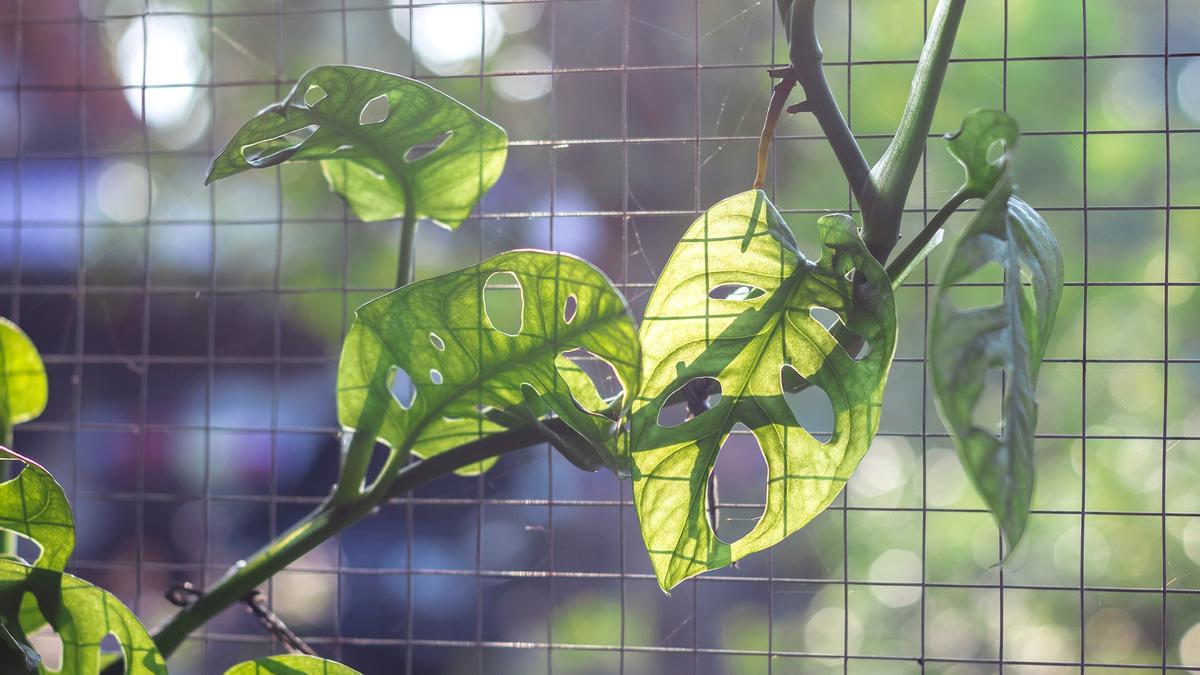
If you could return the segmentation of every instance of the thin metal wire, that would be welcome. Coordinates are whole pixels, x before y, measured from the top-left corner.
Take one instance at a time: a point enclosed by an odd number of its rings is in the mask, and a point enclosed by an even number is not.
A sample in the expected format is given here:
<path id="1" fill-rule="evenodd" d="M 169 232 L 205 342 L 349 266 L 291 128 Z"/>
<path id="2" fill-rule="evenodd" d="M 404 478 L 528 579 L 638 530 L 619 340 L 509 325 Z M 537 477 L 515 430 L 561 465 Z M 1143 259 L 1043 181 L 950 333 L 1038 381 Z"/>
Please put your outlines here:
<path id="1" fill-rule="evenodd" d="M 617 652 L 619 673 L 635 670 L 627 654 L 679 654 L 698 672 L 714 657 L 748 656 L 763 658 L 769 673 L 796 659 L 834 659 L 849 674 L 853 662 L 912 663 L 913 654 L 865 654 L 851 641 L 851 594 L 889 586 L 921 589 L 918 663 L 923 674 L 930 664 L 1013 666 L 1105 667 L 1182 672 L 1184 667 L 1170 665 L 1168 602 L 1200 596 L 1200 590 L 1169 587 L 1168 519 L 1200 517 L 1200 513 L 1168 509 L 1168 452 L 1176 441 L 1200 441 L 1200 436 L 1171 432 L 1170 411 L 1170 368 L 1200 359 L 1171 357 L 1171 290 L 1196 288 L 1200 283 L 1170 278 L 1173 213 L 1200 210 L 1200 204 L 1175 204 L 1171 187 L 1172 139 L 1200 132 L 1171 119 L 1171 59 L 1200 57 L 1200 52 L 1170 52 L 1170 0 L 1164 0 L 1163 51 L 1090 54 L 1088 2 L 1082 0 L 1082 54 L 1010 55 L 1009 1 L 1003 1 L 1003 54 L 952 59 L 952 66 L 999 64 L 1003 108 L 1009 106 L 1009 66 L 1021 63 L 1064 62 L 1082 64 L 1082 128 L 1030 131 L 1026 137 L 1082 140 L 1081 204 L 1040 208 L 1045 214 L 1081 215 L 1083 278 L 1065 285 L 1081 291 L 1083 324 L 1079 358 L 1053 357 L 1047 363 L 1080 365 L 1080 424 L 1078 433 L 1039 433 L 1036 439 L 1077 441 L 1081 451 L 1079 508 L 1036 508 L 1032 515 L 1079 518 L 1078 585 L 1020 583 L 1000 571 L 992 582 L 958 583 L 930 579 L 931 514 L 985 514 L 980 508 L 931 507 L 928 487 L 929 451 L 935 440 L 945 447 L 947 435 L 930 431 L 927 383 L 922 382 L 921 420 L 917 431 L 880 433 L 880 439 L 910 439 L 919 444 L 922 484 L 919 505 L 884 508 L 853 504 L 846 493 L 832 509 L 841 521 L 842 569 L 831 578 L 809 578 L 784 572 L 775 554 L 768 554 L 765 574 L 722 570 L 689 582 L 691 645 L 644 645 L 626 616 L 638 607 L 633 589 L 654 581 L 653 575 L 628 570 L 625 541 L 632 504 L 627 484 L 605 499 L 580 499 L 556 489 L 553 452 L 543 447 L 547 477 L 545 498 L 500 498 L 489 495 L 487 478 L 476 479 L 469 490 L 395 500 L 404 509 L 405 552 L 398 568 L 357 566 L 339 539 L 334 567 L 301 561 L 290 570 L 326 580 L 336 588 L 332 635 L 304 636 L 322 652 L 348 658 L 356 646 L 404 649 L 404 673 L 417 672 L 426 649 L 470 650 L 480 674 L 494 650 L 538 650 L 550 675 L 560 651 Z M 213 546 L 216 509 L 244 504 L 267 510 L 270 534 L 279 531 L 281 509 L 315 505 L 321 498 L 281 494 L 278 485 L 283 437 L 334 437 L 336 427 L 282 424 L 280 404 L 284 368 L 294 365 L 332 366 L 338 357 L 285 355 L 282 304 L 291 297 L 330 292 L 341 297 L 341 331 L 349 326 L 351 298 L 392 289 L 350 282 L 352 224 L 346 208 L 340 210 L 342 283 L 320 288 L 291 288 L 286 284 L 283 239 L 290 226 L 331 221 L 285 215 L 282 173 L 275 171 L 276 218 L 237 218 L 219 215 L 215 190 L 209 192 L 207 279 L 195 284 L 159 284 L 153 276 L 152 234 L 197 224 L 197 220 L 158 216 L 147 204 L 145 219 L 130 225 L 98 221 L 86 210 L 85 167 L 91 162 L 126 159 L 147 167 L 147 200 L 152 193 L 151 168 L 157 160 L 210 158 L 222 140 L 210 130 L 203 151 L 155 148 L 144 125 L 141 149 L 89 149 L 88 94 L 137 92 L 144 118 L 149 93 L 183 87 L 204 93 L 212 120 L 218 116 L 217 94 L 237 86 L 272 86 L 278 96 L 293 84 L 284 52 L 284 20 L 307 16 L 340 20 L 342 60 L 350 61 L 348 20 L 358 12 L 407 11 L 412 32 L 414 12 L 435 2 L 350 6 L 346 0 L 315 7 L 276 0 L 272 9 L 217 10 L 209 0 L 202 11 L 160 10 L 144 0 L 139 13 L 31 17 L 23 0 L 16 0 L 11 13 L 0 16 L 0 27 L 14 26 L 16 79 L 0 88 L 14 99 L 17 147 L 0 158 L 13 163 L 12 268 L 0 290 L 17 321 L 50 298 L 70 298 L 76 318 L 62 351 L 46 350 L 47 364 L 70 371 L 70 412 L 67 419 L 26 424 L 28 433 L 69 434 L 72 500 L 128 504 L 134 515 L 133 564 L 80 558 L 73 567 L 86 572 L 134 572 L 133 606 L 140 611 L 150 606 L 144 580 L 158 574 L 181 575 L 204 587 L 220 569 Z M 630 259 L 641 254 L 637 220 L 648 217 L 691 218 L 707 207 L 702 191 L 703 145 L 756 140 L 740 132 L 704 134 L 702 111 L 704 75 L 718 71 L 753 78 L 770 63 L 703 62 L 702 2 L 691 2 L 693 53 L 688 63 L 631 63 L 632 0 L 619 3 L 621 57 L 618 64 L 565 65 L 556 28 L 571 12 L 599 4 L 594 0 L 514 0 L 547 7 L 551 60 L 549 68 L 486 70 L 481 48 L 478 73 L 426 78 L 432 81 L 478 80 L 480 109 L 487 108 L 489 78 L 549 75 L 556 86 L 565 75 L 611 73 L 620 80 L 620 128 L 614 137 L 559 133 L 557 86 L 551 88 L 547 137 L 514 140 L 513 148 L 546 149 L 550 162 L 548 211 L 481 209 L 472 219 L 479 224 L 479 256 L 487 254 L 487 234 L 516 222 L 546 219 L 552 249 L 570 218 L 621 218 L 620 286 L 629 296 L 647 293 L 653 284 L 631 274 Z M 143 59 L 141 84 L 86 83 L 83 42 L 108 21 L 141 22 L 143 50 L 148 49 L 153 17 L 186 17 L 205 22 L 211 36 L 218 20 L 274 19 L 274 77 L 225 80 L 213 71 L 203 83 L 147 84 L 147 59 Z M 1166 195 L 1164 204 L 1093 205 L 1088 172 L 1094 137 L 1163 135 L 1166 148 Z M 1091 61 L 1162 59 L 1164 120 L 1162 129 L 1093 129 L 1089 111 Z M 1140 281 L 1092 280 L 1089 215 L 1135 211 L 1164 213 L 1164 279 Z M 1140 288 L 1162 293 L 1162 358 L 1090 357 L 1088 329 L 1093 288 Z M 1088 444 L 1100 440 L 1152 441 L 1161 445 L 1159 509 L 1144 511 L 1088 508 Z M 1096 364 L 1144 364 L 1163 368 L 1161 434 L 1091 433 L 1088 392 Z M 1089 584 L 1087 525 L 1094 516 L 1159 520 L 1162 584 L 1151 587 Z M 1015 660 L 1006 648 L 1005 596 L 1015 590 L 1078 594 L 1078 660 Z M 1092 657 L 1099 646 L 1087 639 L 1088 601 L 1103 593 L 1159 595 L 1161 654 L 1157 663 L 1107 663 Z M 996 658 L 951 658 L 930 654 L 928 592 L 941 589 L 987 590 L 998 594 L 1000 615 Z M 852 514 L 919 514 L 921 575 L 918 581 L 861 580 L 850 569 Z M 776 597 L 785 583 L 841 588 L 843 641 L 837 653 L 805 652 L 776 631 Z M 694 133 L 674 136 L 631 136 L 630 76 L 673 72 L 689 76 L 694 88 Z M 619 563 L 611 570 L 586 572 L 556 567 L 555 518 L 567 508 L 609 509 L 618 513 Z M 620 209 L 576 209 L 559 198 L 559 149 L 563 146 L 619 147 L 622 193 Z M 509 507 L 545 509 L 549 565 L 541 570 L 495 568 L 484 561 L 484 513 Z M 619 640 L 610 646 L 562 643 L 554 625 L 568 581 L 616 580 L 619 590 Z M 630 150 L 673 146 L 691 150 L 694 176 L 691 209 L 643 209 L 631 196 Z M 701 617 L 712 591 L 735 584 L 762 584 L 768 589 L 765 650 L 710 647 L 714 627 Z M 416 567 L 416 508 L 467 507 L 475 510 L 475 567 L 463 570 Z M 542 581 L 548 597 L 544 642 L 488 640 L 486 580 Z M 405 590 L 403 638 L 369 638 L 344 634 L 342 613 L 353 579 L 402 576 Z M 264 494 L 228 494 L 214 487 L 213 433 L 265 432 L 270 438 L 270 484 Z M 421 617 L 415 594 L 422 578 L 474 582 L 474 623 L 469 640 L 431 639 L 415 628 Z M 34 221 L 26 217 L 24 165 L 35 158 L 78 161 L 78 219 Z M 266 426 L 218 424 L 214 416 L 218 367 L 270 366 L 272 402 Z M 81 434 L 98 431 L 137 432 L 138 469 L 130 490 L 100 490 L 81 482 Z M 218 304 L 226 299 L 258 294 L 270 297 L 271 351 L 261 356 L 224 356 L 217 351 Z M 152 434 L 202 434 L 203 470 L 197 495 L 150 489 L 146 472 Z M 76 152 L 26 147 L 23 97 L 52 92 L 75 93 L 82 144 Z M 203 298 L 205 348 L 200 354 L 156 354 L 151 350 L 152 300 L 174 294 Z M 199 424 L 168 424 L 151 421 L 149 372 L 169 366 L 204 367 L 204 411 Z M 80 43 L 75 84 L 29 82 L 24 76 L 26 29 L 53 25 L 74 25 Z M 224 230 L 258 226 L 275 228 L 270 283 L 227 285 L 218 272 L 218 243 Z M 165 503 L 183 506 L 199 503 L 202 542 L 196 562 L 160 562 L 147 556 L 146 515 Z M 139 373 L 135 422 L 99 423 L 83 419 L 84 381 L 93 366 L 125 366 Z M 140 302 L 140 333 L 135 354 L 89 353 L 85 328 L 89 305 L 107 296 L 131 296 Z M 78 233 L 74 283 L 44 283 L 26 278 L 23 233 L 35 227 L 70 227 Z M 86 250 L 90 232 L 135 232 L 144 266 L 135 283 L 89 282 Z M 855 68 L 914 65 L 915 59 L 855 59 L 854 3 L 846 3 L 846 59 L 828 61 L 829 70 L 845 72 L 846 114 L 853 121 Z M 204 672 L 215 672 L 222 654 L 215 645 L 268 642 L 264 634 L 234 634 L 224 625 L 197 634 Z M 918 290 L 927 316 L 933 283 L 928 266 L 904 288 Z M 920 207 L 905 209 L 905 216 L 929 216 L 929 164 L 925 161 Z M 820 133 L 779 134 L 777 144 L 824 142 Z M 926 369 L 926 351 L 895 361 Z M 724 502 L 723 509 L 763 509 L 758 502 Z M 481 10 L 514 2 L 460 0 Z M 828 209 L 788 208 L 786 215 L 824 214 Z M 886 141 L 889 133 L 859 133 L 861 141 Z M 778 194 L 779 161 L 774 152 L 773 194 Z M 771 54 L 775 54 L 777 27 L 772 21 Z M 922 18 L 929 17 L 929 1 L 921 0 Z M 212 64 L 215 48 L 210 38 L 206 51 Z"/>

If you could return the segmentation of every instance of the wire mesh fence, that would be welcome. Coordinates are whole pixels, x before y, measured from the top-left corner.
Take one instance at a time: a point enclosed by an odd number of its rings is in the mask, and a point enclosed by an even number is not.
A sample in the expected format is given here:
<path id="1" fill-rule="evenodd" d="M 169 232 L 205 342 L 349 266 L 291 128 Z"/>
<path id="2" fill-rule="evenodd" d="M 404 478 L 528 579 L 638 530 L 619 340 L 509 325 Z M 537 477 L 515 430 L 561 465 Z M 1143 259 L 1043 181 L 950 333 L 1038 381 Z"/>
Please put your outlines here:
<path id="1" fill-rule="evenodd" d="M 186 580 L 202 588 L 320 502 L 336 473 L 339 448 L 333 393 L 339 345 L 355 306 L 390 289 L 398 257 L 399 223 L 359 223 L 328 193 L 316 168 L 287 166 L 204 187 L 206 164 L 244 119 L 285 93 L 308 67 L 332 62 L 370 66 L 427 80 L 504 125 L 513 139 L 506 174 L 469 221 L 453 234 L 426 223 L 419 233 L 418 277 L 434 276 L 517 246 L 574 252 L 602 267 L 640 312 L 673 245 L 698 212 L 750 184 L 759 125 L 771 90 L 764 69 L 786 61 L 786 48 L 769 0 L 544 0 L 392 3 L 376 0 L 10 0 L 0 4 L 0 312 L 21 324 L 44 354 L 51 380 L 51 405 L 41 420 L 18 429 L 16 446 L 64 481 L 80 524 L 74 571 L 116 592 L 150 626 L 173 612 L 163 592 Z M 278 575 L 265 589 L 272 609 L 317 650 L 369 673 L 1032 673 L 1200 671 L 1200 264 L 1200 0 L 975 0 L 969 3 L 934 128 L 947 133 L 974 107 L 1006 108 L 1024 128 L 1016 171 L 1024 198 L 1045 214 L 1065 250 L 1068 286 L 1041 380 L 1035 509 L 1026 543 L 1000 568 L 1000 535 L 963 474 L 928 394 L 923 333 L 942 250 L 897 293 L 902 334 L 877 441 L 836 504 L 780 546 L 661 594 L 642 545 L 628 483 L 578 471 L 544 445 L 512 454 L 481 478 L 445 478 L 387 506 Z M 881 154 L 902 108 L 932 3 L 927 0 L 829 0 L 819 10 L 828 76 L 869 157 Z M 807 250 L 815 250 L 815 215 L 855 206 L 815 121 L 797 114 L 779 128 L 768 189 Z M 208 673 L 281 648 L 238 606 L 199 631 L 172 661 L 172 672 Z M 766 470 L 752 435 L 736 435 L 721 449 L 719 534 L 744 535 L 763 508 Z M 935 134 L 904 216 L 911 236 L 959 183 L 960 172 Z M 827 400 L 794 400 L 801 421 L 827 432 L 833 423 Z"/>

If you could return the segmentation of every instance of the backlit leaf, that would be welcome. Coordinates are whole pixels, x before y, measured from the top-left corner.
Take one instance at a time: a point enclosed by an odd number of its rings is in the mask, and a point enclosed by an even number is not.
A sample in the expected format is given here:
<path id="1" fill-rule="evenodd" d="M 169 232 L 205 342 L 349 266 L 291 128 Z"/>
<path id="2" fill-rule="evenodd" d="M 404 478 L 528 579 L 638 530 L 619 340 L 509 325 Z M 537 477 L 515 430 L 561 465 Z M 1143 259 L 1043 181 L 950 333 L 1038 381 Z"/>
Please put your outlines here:
<path id="1" fill-rule="evenodd" d="M 320 160 L 331 189 L 344 197 L 361 220 L 372 221 L 402 217 L 408 204 L 417 218 L 430 218 L 450 227 L 457 227 L 500 176 L 507 156 L 507 137 L 504 130 L 456 100 L 419 81 L 367 68 L 348 66 L 319 66 L 306 73 L 282 102 L 272 104 L 242 126 L 211 166 L 207 183 L 248 169 L 274 166 L 288 160 Z"/>
<path id="2" fill-rule="evenodd" d="M 614 449 L 619 420 L 630 404 L 626 395 L 610 411 L 588 412 L 600 398 L 590 380 L 560 354 L 582 348 L 611 365 L 624 392 L 636 391 L 639 377 L 639 352 L 635 325 L 625 301 L 602 273 L 586 262 L 569 255 L 532 251 L 515 251 L 493 257 L 480 265 L 411 284 L 361 306 L 344 344 L 338 375 L 338 407 L 340 424 L 350 429 L 379 428 L 378 438 L 398 451 L 398 461 L 404 461 L 410 451 L 425 458 L 507 428 L 506 420 L 524 424 L 553 412 L 600 452 L 603 463 L 619 473 L 626 468 Z M 521 302 L 518 325 L 501 330 L 491 324 L 483 292 L 494 275 L 515 279 Z M 575 313 L 567 319 L 563 312 L 568 303 L 574 303 Z"/>
<path id="3" fill-rule="evenodd" d="M 691 226 L 668 261 L 650 299 L 640 333 L 644 351 L 641 390 L 630 419 L 635 501 L 644 539 L 660 584 L 665 591 L 692 575 L 723 566 L 776 543 L 811 520 L 833 501 L 866 451 L 878 427 L 884 387 L 895 345 L 897 319 L 887 274 L 866 249 L 851 219 L 840 215 L 822 217 L 817 225 L 824 243 L 819 261 L 805 259 L 785 222 L 762 191 L 748 191 L 729 198 L 712 207 Z M 708 480 L 724 440 L 739 422 L 753 432 L 765 456 L 768 472 L 765 514 L 750 533 L 731 544 L 718 539 L 706 518 Z M 822 443 L 800 425 L 784 397 L 783 378 L 793 370 L 830 397 L 835 419 L 830 441 Z M 716 378 L 723 397 L 707 412 L 670 428 L 659 425 L 659 413 L 671 395 L 696 378 Z M 856 362 L 811 312 L 818 307 L 834 311 L 848 332 L 866 339 L 869 352 Z M 762 290 L 731 294 L 722 300 L 714 290 L 733 284 Z"/>
<path id="4" fill-rule="evenodd" d="M 102 664 L 101 642 L 108 635 L 113 635 L 120 643 L 125 662 L 125 673 L 132 675 L 166 674 L 165 663 L 144 626 L 114 595 L 70 574 L 47 574 L 48 570 L 35 568 L 11 561 L 0 561 L 0 616 L 9 617 L 17 616 L 23 596 L 31 592 L 37 599 L 40 610 L 62 641 L 61 673 L 88 674 L 99 672 Z M 20 643 L 29 644 L 24 632 L 29 626 L 21 626 L 21 635 L 11 621 L 6 621 L 6 626 Z M 46 587 L 61 582 L 61 595 Z"/>
<path id="5" fill-rule="evenodd" d="M 47 379 L 43 363 L 31 340 L 13 322 L 0 317 L 0 439 L 7 438 L 13 426 L 32 420 L 42 413 L 47 403 Z"/>
<path id="6" fill-rule="evenodd" d="M 74 523 L 71 508 L 61 487 L 53 477 L 40 465 L 9 450 L 0 447 L 0 466 L 18 465 L 20 472 L 13 478 L 0 484 L 0 528 L 14 532 L 37 543 L 42 551 L 33 566 L 60 572 L 64 570 L 75 544 Z"/>
<path id="7" fill-rule="evenodd" d="M 361 675 L 358 671 L 333 661 L 316 657 L 303 655 L 279 655 L 238 664 L 227 670 L 224 675 Z"/>
<path id="8" fill-rule="evenodd" d="M 943 269 L 932 314 L 929 335 L 930 371 L 936 405 L 953 439 L 966 472 L 999 524 L 1009 552 L 1018 545 L 1026 527 L 1034 486 L 1034 437 L 1037 415 L 1035 396 L 1037 376 L 1061 297 L 1063 264 L 1059 246 L 1047 224 L 1030 206 L 1013 195 L 1014 185 L 1008 167 L 1017 138 L 1016 124 L 1004 114 L 994 111 L 979 111 L 965 119 L 963 131 L 950 139 L 950 150 L 968 171 L 964 192 L 985 199 L 956 244 Z M 985 267 L 997 265 L 1003 271 L 1002 299 L 999 305 L 959 308 L 952 300 L 951 290 Z M 984 394 L 987 374 L 995 369 L 1005 374 L 1001 435 L 997 436 L 974 419 Z"/>

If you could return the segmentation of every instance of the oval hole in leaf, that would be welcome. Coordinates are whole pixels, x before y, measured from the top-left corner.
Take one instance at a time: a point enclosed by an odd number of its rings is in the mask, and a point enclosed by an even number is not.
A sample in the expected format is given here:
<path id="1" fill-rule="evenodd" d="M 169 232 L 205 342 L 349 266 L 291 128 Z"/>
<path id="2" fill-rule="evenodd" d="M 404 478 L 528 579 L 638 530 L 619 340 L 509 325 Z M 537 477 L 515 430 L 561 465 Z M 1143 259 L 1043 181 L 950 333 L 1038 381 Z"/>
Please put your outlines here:
<path id="1" fill-rule="evenodd" d="M 409 163 L 417 161 L 429 155 L 444 145 L 453 135 L 453 131 L 446 131 L 426 141 L 413 146 L 406 151 L 403 157 L 404 161 Z"/>
<path id="2" fill-rule="evenodd" d="M 107 633 L 102 639 L 100 643 L 100 652 L 104 655 L 122 655 L 121 644 L 114 633 Z"/>
<path id="3" fill-rule="evenodd" d="M 572 294 L 567 297 L 565 302 L 563 315 L 564 323 L 570 324 L 575 317 L 578 307 L 576 295 Z"/>
<path id="4" fill-rule="evenodd" d="M 389 371 L 389 389 L 395 401 L 399 404 L 402 409 L 406 410 L 410 409 L 417 395 L 417 391 L 414 383 L 411 377 L 403 368 L 393 365 Z"/>
<path id="5" fill-rule="evenodd" d="M 998 438 L 1002 438 L 1004 411 L 1005 371 L 1000 368 L 990 368 L 984 377 L 978 405 L 974 409 L 972 420 L 972 425 L 987 432 Z"/>
<path id="6" fill-rule="evenodd" d="M 743 284 L 731 283 L 718 285 L 709 291 L 709 297 L 717 300 L 744 301 L 754 299 L 765 295 L 765 290 L 754 286 Z"/>
<path id="7" fill-rule="evenodd" d="M 815 306 L 810 309 L 810 316 L 828 330 L 832 330 L 832 327 L 840 320 L 836 312 L 825 307 Z"/>
<path id="8" fill-rule="evenodd" d="M 985 161 L 992 166 L 998 166 L 1003 163 L 1007 150 L 1007 142 L 1002 138 L 997 138 L 988 147 L 985 157 Z"/>
<path id="9" fill-rule="evenodd" d="M 445 343 L 435 332 L 431 332 L 429 335 L 430 343 L 439 351 L 445 351 Z"/>
<path id="10" fill-rule="evenodd" d="M 1003 284 L 1004 276 L 1003 268 L 996 261 L 992 261 L 973 271 L 966 277 L 958 281 L 946 291 L 945 296 L 958 311 L 963 312 L 986 307 L 995 307 L 1003 304 L 1004 296 Z"/>
<path id="11" fill-rule="evenodd" d="M 518 278 L 511 272 L 495 272 L 484 282 L 483 301 L 486 317 L 493 328 L 509 336 L 517 336 L 521 332 L 523 320 L 523 293 Z"/>
<path id="12" fill-rule="evenodd" d="M 435 369 L 430 369 L 429 373 L 431 382 L 436 385 L 439 385 L 443 383 L 443 375 L 439 370 Z"/>
<path id="13" fill-rule="evenodd" d="M 580 348 L 560 354 L 562 359 L 568 362 L 564 364 L 560 359 L 557 365 L 560 375 L 570 383 L 572 396 L 578 406 L 588 412 L 601 412 L 608 407 L 605 401 L 621 394 L 623 390 L 612 364 L 596 356 L 585 349 Z M 591 383 L 591 389 L 586 391 L 587 384 L 580 379 L 580 374 Z M 572 378 L 570 372 L 563 372 L 569 369 L 575 373 L 576 377 Z"/>
<path id="14" fill-rule="evenodd" d="M 709 377 L 699 377 L 693 379 L 681 386 L 669 395 L 659 412 L 658 421 L 659 426 L 666 428 L 678 426 L 689 420 L 691 417 L 687 403 L 688 397 L 686 389 L 689 385 L 696 386 L 703 384 L 708 393 L 706 401 L 710 409 L 716 406 L 722 398 L 722 388 L 719 380 Z"/>
<path id="15" fill-rule="evenodd" d="M 305 105 L 311 108 L 326 98 L 328 94 L 323 88 L 316 84 L 312 84 L 307 89 L 303 97 L 303 101 Z"/>
<path id="16" fill-rule="evenodd" d="M 757 524 L 765 510 L 766 502 L 768 469 L 765 457 L 756 437 L 741 423 L 735 425 L 719 450 L 712 473 L 716 478 L 716 494 L 709 497 L 710 513 L 718 538 L 723 542 L 732 543 L 748 534 Z"/>
<path id="17" fill-rule="evenodd" d="M 386 94 L 380 94 L 367 102 L 360 111 L 359 120 L 359 125 L 369 125 L 382 123 L 388 118 L 390 111 L 390 104 Z"/>
<path id="18" fill-rule="evenodd" d="M 834 431 L 835 419 L 832 402 L 826 392 L 818 387 L 810 385 L 798 392 L 789 392 L 785 389 L 784 398 L 799 424 L 821 443 L 828 443 Z M 791 365 L 785 365 L 781 370 L 781 382 L 786 383 L 804 379 Z"/>
<path id="19" fill-rule="evenodd" d="M 30 645 L 42 657 L 42 664 L 47 670 L 55 672 L 61 670 L 63 650 L 62 638 L 48 624 L 44 624 L 28 636 Z M 29 593 L 25 595 L 32 597 Z"/>
<path id="20" fill-rule="evenodd" d="M 285 134 L 244 146 L 241 150 L 244 159 L 253 167 L 260 168 L 274 165 L 283 162 L 293 154 L 321 127 L 317 124 L 311 124 Z"/>

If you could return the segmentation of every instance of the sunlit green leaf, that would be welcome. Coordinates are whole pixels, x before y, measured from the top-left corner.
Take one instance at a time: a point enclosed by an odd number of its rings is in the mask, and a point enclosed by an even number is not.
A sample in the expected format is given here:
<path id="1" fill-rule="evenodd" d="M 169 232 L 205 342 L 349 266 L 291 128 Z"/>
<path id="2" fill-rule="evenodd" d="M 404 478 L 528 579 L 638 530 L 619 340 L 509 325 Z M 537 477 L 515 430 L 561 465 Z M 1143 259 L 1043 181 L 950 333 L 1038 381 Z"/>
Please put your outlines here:
<path id="1" fill-rule="evenodd" d="M 631 404 L 626 396 L 607 413 L 587 411 L 600 399 L 594 384 L 560 355 L 581 348 L 611 365 L 624 392 L 636 391 L 639 377 L 639 352 L 635 325 L 625 301 L 601 272 L 584 261 L 568 255 L 531 251 L 517 251 L 498 255 L 477 266 L 411 284 L 359 307 L 343 348 L 338 377 L 338 406 L 340 423 L 349 429 L 379 428 L 378 438 L 399 451 L 401 460 L 411 451 L 424 458 L 506 428 L 505 419 L 526 423 L 553 412 L 603 454 L 604 463 L 618 473 L 625 468 L 614 449 L 619 417 Z M 519 325 L 511 335 L 491 325 L 483 291 L 494 274 L 515 279 L 522 303 Z M 564 314 L 569 305 L 574 315 Z"/>
<path id="2" fill-rule="evenodd" d="M 501 128 L 454 99 L 419 81 L 367 68 L 347 66 L 321 66 L 306 73 L 283 101 L 269 106 L 242 127 L 212 164 L 206 181 L 211 182 L 249 169 L 273 166 L 289 160 L 320 160 L 331 188 L 346 199 L 358 217 L 365 221 L 400 218 L 409 204 L 417 218 L 430 218 L 451 227 L 457 227 L 501 174 L 507 154 L 507 136 Z"/>
<path id="3" fill-rule="evenodd" d="M 817 223 L 824 245 L 819 261 L 805 259 L 785 222 L 762 191 L 748 191 L 719 202 L 693 223 L 669 259 L 649 301 L 640 333 L 644 353 L 641 390 L 631 417 L 635 501 L 641 527 L 660 585 L 666 590 L 694 574 L 723 566 L 776 543 L 811 520 L 832 502 L 863 456 L 878 427 L 883 391 L 895 346 L 896 322 L 894 302 L 886 273 L 866 249 L 851 219 L 843 215 L 826 216 Z M 767 504 L 762 518 L 750 533 L 732 544 L 719 540 L 706 519 L 707 481 L 724 440 L 738 422 L 752 430 L 765 456 L 768 471 Z M 800 425 L 785 399 L 782 379 L 791 369 L 828 395 L 836 418 L 831 439 L 823 444 Z M 723 396 L 711 410 L 669 429 L 659 425 L 659 414 L 669 397 L 695 378 L 716 378 Z M 834 311 L 849 332 L 866 339 L 869 352 L 856 362 L 810 312 L 817 307 Z M 716 300 L 716 289 L 738 285 L 756 290 Z M 856 273 L 864 280 L 857 284 L 850 280 Z"/>
<path id="4" fill-rule="evenodd" d="M 1063 281 L 1063 263 L 1059 246 L 1047 224 L 1030 206 L 1013 195 L 1014 185 L 1007 167 L 1017 140 L 1016 126 L 1005 114 L 994 111 L 979 111 L 966 118 L 962 132 L 950 139 L 950 151 L 966 167 L 968 179 L 964 190 L 985 200 L 959 239 L 943 269 L 929 331 L 930 370 L 935 400 L 969 477 L 998 522 L 1010 552 L 1018 544 L 1026 528 L 1034 484 L 1034 436 L 1037 414 L 1035 391 L 1038 372 L 1060 300 Z M 959 308 L 950 291 L 990 265 L 1002 271 L 1003 298 L 999 305 Z M 1002 428 L 999 437 L 974 420 L 984 393 L 987 374 L 994 369 L 1004 373 Z"/>
<path id="5" fill-rule="evenodd" d="M 143 625 L 115 596 L 83 580 L 68 574 L 47 574 L 48 570 L 35 568 L 11 561 L 0 561 L 0 616 L 13 617 L 17 615 L 22 598 L 28 592 L 37 598 L 41 611 L 62 642 L 61 672 L 75 674 L 98 673 L 102 663 L 101 642 L 107 635 L 113 635 L 120 643 L 126 666 L 124 672 L 134 675 L 161 674 L 166 673 L 165 663 Z M 16 640 L 28 644 L 24 632 L 29 626 L 21 626 L 22 634 L 18 635 L 13 622 L 5 622 Z M 46 587 L 61 581 L 61 595 Z"/>
<path id="6" fill-rule="evenodd" d="M 47 403 L 47 379 L 43 363 L 31 340 L 11 321 L 0 317 L 0 439 L 7 438 L 13 426 L 32 420 L 42 413 Z"/>
<path id="7" fill-rule="evenodd" d="M 316 657 L 303 655 L 281 655 L 240 663 L 225 671 L 225 675 L 360 675 L 358 671 L 333 661 Z"/>
<path id="8" fill-rule="evenodd" d="M 74 547 L 75 540 L 74 523 L 71 508 L 61 487 L 53 477 L 40 465 L 9 450 L 0 447 L 0 466 L 15 465 L 21 467 L 16 477 L 0 484 L 0 528 L 14 532 L 36 542 L 42 551 L 34 564 L 35 567 L 58 571 L 64 570 Z"/>

